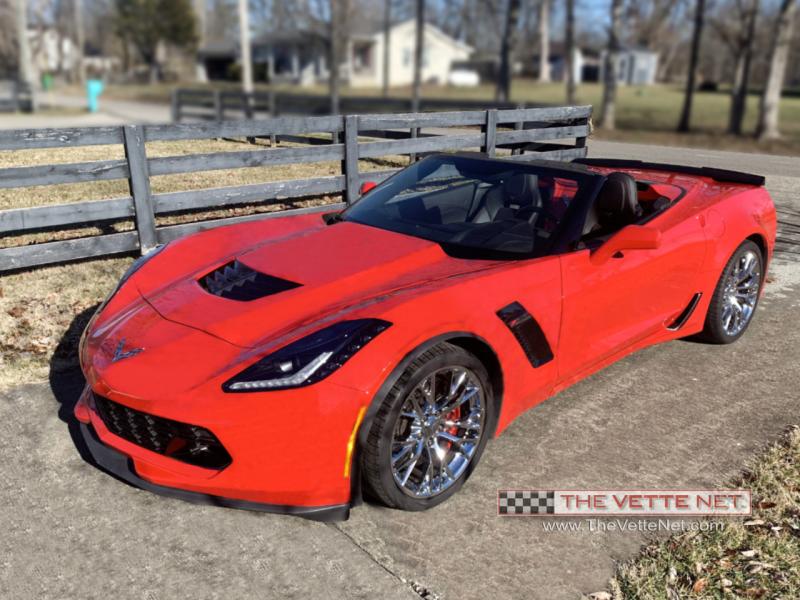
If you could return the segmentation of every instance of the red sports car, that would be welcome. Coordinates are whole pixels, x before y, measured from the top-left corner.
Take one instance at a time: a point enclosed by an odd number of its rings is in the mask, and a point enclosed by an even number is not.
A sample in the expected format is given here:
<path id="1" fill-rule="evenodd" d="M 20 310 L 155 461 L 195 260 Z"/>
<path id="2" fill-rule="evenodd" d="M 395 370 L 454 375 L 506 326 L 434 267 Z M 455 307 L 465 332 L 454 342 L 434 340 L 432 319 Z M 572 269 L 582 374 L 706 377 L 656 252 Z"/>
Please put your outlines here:
<path id="1" fill-rule="evenodd" d="M 81 362 L 88 384 L 75 409 L 88 448 L 99 466 L 125 480 L 152 491 L 221 505 L 294 514 L 324 520 L 346 518 L 363 493 L 391 507 L 419 511 L 439 504 L 457 491 L 475 467 L 489 438 L 500 434 L 519 414 L 570 385 L 639 348 L 692 335 L 713 343 L 731 343 L 743 335 L 756 309 L 776 235 L 776 212 L 759 176 L 723 170 L 608 160 L 584 160 L 574 163 L 490 159 L 480 154 L 427 156 L 373 188 L 343 212 L 264 219 L 209 230 L 162 246 L 136 261 L 90 322 L 81 344 Z"/>

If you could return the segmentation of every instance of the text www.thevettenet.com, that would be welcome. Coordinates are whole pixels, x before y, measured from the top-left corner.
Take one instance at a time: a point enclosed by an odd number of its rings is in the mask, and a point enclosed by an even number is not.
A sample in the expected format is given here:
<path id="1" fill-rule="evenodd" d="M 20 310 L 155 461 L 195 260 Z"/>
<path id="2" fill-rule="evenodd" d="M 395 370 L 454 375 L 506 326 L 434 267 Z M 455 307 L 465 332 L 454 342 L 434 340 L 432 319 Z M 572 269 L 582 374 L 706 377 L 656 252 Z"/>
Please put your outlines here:
<path id="1" fill-rule="evenodd" d="M 725 529 L 725 522 L 701 520 L 692 521 L 661 519 L 598 519 L 570 520 L 547 519 L 542 521 L 543 531 L 548 532 L 579 533 L 584 532 L 668 532 L 672 533 L 685 532 L 698 532 L 721 531 Z"/>

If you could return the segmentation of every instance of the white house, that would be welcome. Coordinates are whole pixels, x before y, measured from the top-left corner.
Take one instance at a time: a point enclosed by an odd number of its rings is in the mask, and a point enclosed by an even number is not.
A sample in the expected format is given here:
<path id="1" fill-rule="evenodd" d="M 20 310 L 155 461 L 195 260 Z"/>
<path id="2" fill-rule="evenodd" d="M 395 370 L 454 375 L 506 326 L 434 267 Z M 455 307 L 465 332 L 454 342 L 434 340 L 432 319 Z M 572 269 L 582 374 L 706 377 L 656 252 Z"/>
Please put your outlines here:
<path id="1" fill-rule="evenodd" d="M 424 30 L 424 45 L 421 75 L 423 82 L 446 83 L 453 63 L 467 60 L 473 51 L 471 47 L 449 36 L 433 25 L 426 24 Z M 353 35 L 347 68 L 351 87 L 376 87 L 382 85 L 383 79 L 385 37 L 383 30 L 370 34 Z M 393 25 L 390 31 L 389 44 L 389 86 L 410 85 L 413 81 L 416 28 L 414 19 Z"/>
<path id="2" fill-rule="evenodd" d="M 617 65 L 618 83 L 632 85 L 651 85 L 655 82 L 658 66 L 658 53 L 642 48 L 622 48 L 617 55 Z M 606 51 L 602 51 L 600 63 L 600 81 L 603 81 Z"/>

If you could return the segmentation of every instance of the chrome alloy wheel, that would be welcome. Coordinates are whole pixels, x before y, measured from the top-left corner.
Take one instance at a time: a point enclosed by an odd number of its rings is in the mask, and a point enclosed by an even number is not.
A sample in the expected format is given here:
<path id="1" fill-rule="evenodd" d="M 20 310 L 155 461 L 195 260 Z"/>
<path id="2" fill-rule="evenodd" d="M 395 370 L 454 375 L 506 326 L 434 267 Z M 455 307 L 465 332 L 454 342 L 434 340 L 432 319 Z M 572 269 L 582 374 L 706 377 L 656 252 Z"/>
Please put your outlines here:
<path id="1" fill-rule="evenodd" d="M 740 333 L 746 326 L 751 318 L 757 303 L 761 280 L 761 270 L 760 261 L 754 252 L 747 251 L 733 264 L 725 282 L 725 286 L 723 290 L 723 307 L 721 313 L 721 324 L 727 335 L 734 336 Z"/>
<path id="2" fill-rule="evenodd" d="M 477 374 L 464 367 L 453 366 L 440 369 L 427 376 L 406 396 L 394 429 L 391 448 L 391 467 L 394 480 L 404 493 L 416 498 L 429 498 L 442 493 L 455 483 L 465 472 L 484 434 L 486 416 L 484 391 Z"/>

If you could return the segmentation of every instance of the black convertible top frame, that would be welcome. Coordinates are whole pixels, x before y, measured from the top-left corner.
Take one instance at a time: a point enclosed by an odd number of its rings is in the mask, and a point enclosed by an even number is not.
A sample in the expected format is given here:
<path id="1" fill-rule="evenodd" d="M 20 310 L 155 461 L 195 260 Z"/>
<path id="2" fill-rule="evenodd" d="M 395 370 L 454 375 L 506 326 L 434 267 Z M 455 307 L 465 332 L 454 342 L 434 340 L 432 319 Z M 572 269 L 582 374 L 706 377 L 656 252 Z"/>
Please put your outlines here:
<path id="1" fill-rule="evenodd" d="M 593 158 L 576 158 L 571 162 L 591 166 L 599 166 L 626 169 L 656 170 L 708 177 L 719 182 L 759 186 L 763 186 L 765 182 L 764 176 L 730 170 L 707 167 L 693 167 L 662 163 L 654 163 L 637 160 Z"/>

